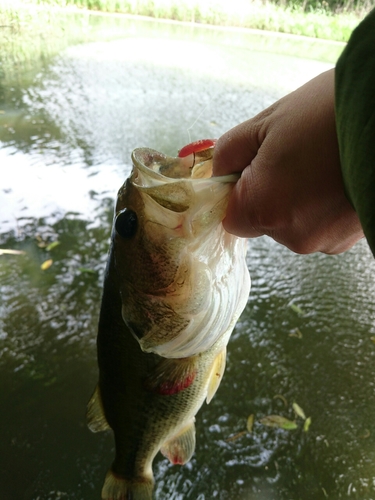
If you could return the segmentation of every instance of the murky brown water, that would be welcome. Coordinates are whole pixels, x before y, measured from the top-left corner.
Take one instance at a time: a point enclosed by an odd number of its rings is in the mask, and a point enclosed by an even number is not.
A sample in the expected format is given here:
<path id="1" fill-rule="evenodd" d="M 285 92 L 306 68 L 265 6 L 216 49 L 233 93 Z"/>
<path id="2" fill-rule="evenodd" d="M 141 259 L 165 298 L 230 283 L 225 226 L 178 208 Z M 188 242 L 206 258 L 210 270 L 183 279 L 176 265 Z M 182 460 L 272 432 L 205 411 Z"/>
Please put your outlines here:
<path id="1" fill-rule="evenodd" d="M 329 67 L 329 63 L 272 52 L 269 43 L 243 34 L 122 19 L 115 22 L 122 39 L 73 46 L 44 61 L 35 73 L 17 71 L 18 79 L 7 86 L 0 108 L 0 248 L 24 250 L 25 255 L 0 255 L 0 498 L 15 500 L 98 499 L 105 472 L 113 457 L 113 442 L 111 434 L 93 435 L 85 428 L 85 406 L 97 379 L 95 340 L 102 280 L 108 245 L 114 196 L 130 170 L 130 153 L 135 147 L 148 146 L 172 154 L 191 139 L 216 136 L 264 108 L 282 95 Z M 364 241 L 342 256 L 297 256 L 266 237 L 249 241 L 248 263 L 253 282 L 250 300 L 229 344 L 227 370 L 222 384 L 212 403 L 203 407 L 197 418 L 197 450 L 190 464 L 183 467 L 170 466 L 161 456 L 155 461 L 156 499 L 303 500 L 351 498 L 375 499 L 375 471 L 374 378 L 375 346 L 371 339 L 375 334 L 375 264 Z M 258 422 L 264 415 L 277 414 L 293 419 L 292 403 L 296 401 L 313 420 L 307 433 L 300 418 L 297 431 L 268 428 Z M 255 414 L 253 433 L 227 440 L 245 429 L 248 415 Z M 91 22 L 105 30 L 113 21 L 95 16 Z M 46 272 L 39 267 L 47 258 L 54 261 Z M 48 251 L 43 244 L 58 240 L 61 244 Z"/>

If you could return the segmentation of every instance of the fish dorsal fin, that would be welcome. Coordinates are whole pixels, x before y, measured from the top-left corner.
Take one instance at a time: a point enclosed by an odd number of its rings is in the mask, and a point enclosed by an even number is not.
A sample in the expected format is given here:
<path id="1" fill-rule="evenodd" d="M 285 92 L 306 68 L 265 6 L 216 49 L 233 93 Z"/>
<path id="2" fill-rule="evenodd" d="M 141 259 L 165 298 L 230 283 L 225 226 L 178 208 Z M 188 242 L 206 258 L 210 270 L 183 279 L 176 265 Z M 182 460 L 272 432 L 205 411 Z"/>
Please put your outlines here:
<path id="1" fill-rule="evenodd" d="M 87 417 L 87 424 L 89 428 L 92 432 L 98 432 L 110 429 L 110 427 L 105 417 L 102 403 L 101 398 L 99 386 L 97 385 L 93 394 L 87 406 L 86 419 Z"/>
<path id="2" fill-rule="evenodd" d="M 226 362 L 226 348 L 224 348 L 217 356 L 214 361 L 209 378 L 209 381 L 206 401 L 208 405 L 209 404 L 216 392 L 221 382 L 224 373 Z"/>
<path id="3" fill-rule="evenodd" d="M 160 451 L 173 465 L 182 465 L 188 462 L 191 458 L 194 452 L 195 448 L 195 428 L 194 419 L 186 426 L 176 435 L 171 439 L 166 442 L 162 447 Z"/>

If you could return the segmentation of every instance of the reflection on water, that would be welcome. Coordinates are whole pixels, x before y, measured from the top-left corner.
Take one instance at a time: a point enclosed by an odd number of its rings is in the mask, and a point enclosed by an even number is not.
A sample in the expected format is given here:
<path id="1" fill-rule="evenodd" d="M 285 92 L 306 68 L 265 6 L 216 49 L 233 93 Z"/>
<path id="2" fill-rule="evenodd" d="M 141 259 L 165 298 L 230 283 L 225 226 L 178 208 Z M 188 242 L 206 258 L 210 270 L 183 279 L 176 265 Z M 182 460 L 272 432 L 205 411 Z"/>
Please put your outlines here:
<path id="1" fill-rule="evenodd" d="M 227 33 L 220 38 L 217 31 L 122 20 L 116 20 L 122 31 L 122 40 L 74 46 L 45 62 L 44 68 L 22 83 L 22 71 L 0 107 L 0 247 L 23 250 L 23 255 L 0 255 L 0 499 L 98 499 L 105 472 L 114 454 L 111 434 L 93 435 L 85 427 L 85 405 L 97 378 L 95 340 L 102 281 L 112 217 L 113 197 L 130 170 L 130 153 L 135 147 L 148 146 L 172 154 L 191 139 L 215 137 L 237 123 L 249 117 L 312 76 L 328 68 L 328 64 L 269 52 L 266 46 L 254 46 L 243 33 Z M 249 241 L 248 265 L 254 282 L 249 303 L 230 341 L 226 375 L 214 400 L 197 415 L 197 451 L 189 465 L 176 468 L 160 457 L 155 462 L 157 499 L 217 499 L 298 500 L 330 498 L 375 499 L 374 355 L 375 266 L 364 241 L 342 256 L 297 256 L 266 238 Z M 295 431 L 273 429 L 258 423 L 263 416 L 276 414 L 295 419 L 291 404 L 296 401 L 313 421 L 306 433 L 301 418 Z M 248 415 L 256 415 L 252 434 L 244 433 Z M 49 258 L 54 262 L 45 272 L 39 266 Z M 53 240 L 60 244 L 48 249 Z"/>

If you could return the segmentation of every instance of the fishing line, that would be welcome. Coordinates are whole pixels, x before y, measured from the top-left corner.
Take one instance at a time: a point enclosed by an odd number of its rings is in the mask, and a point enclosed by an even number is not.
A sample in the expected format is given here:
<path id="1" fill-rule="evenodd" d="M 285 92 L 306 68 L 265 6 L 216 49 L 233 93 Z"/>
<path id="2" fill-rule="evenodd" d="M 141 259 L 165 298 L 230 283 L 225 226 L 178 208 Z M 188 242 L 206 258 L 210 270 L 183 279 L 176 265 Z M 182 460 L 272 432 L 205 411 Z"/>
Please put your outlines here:
<path id="1" fill-rule="evenodd" d="M 187 128 L 188 135 L 189 139 L 189 143 L 192 142 L 190 131 L 195 125 L 205 112 L 207 110 L 209 103 L 207 103 L 201 111 L 195 120 L 190 127 Z"/>

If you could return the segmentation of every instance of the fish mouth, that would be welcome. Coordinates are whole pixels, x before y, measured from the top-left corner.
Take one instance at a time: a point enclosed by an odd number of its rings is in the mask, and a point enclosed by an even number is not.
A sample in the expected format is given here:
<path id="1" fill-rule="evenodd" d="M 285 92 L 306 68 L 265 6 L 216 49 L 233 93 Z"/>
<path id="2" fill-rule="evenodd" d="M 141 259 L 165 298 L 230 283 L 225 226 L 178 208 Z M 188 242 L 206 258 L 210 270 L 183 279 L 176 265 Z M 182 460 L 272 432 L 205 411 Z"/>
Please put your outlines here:
<path id="1" fill-rule="evenodd" d="M 157 183 L 174 182 L 178 179 L 194 180 L 195 183 L 209 178 L 211 182 L 235 183 L 241 175 L 236 173 L 223 176 L 218 176 L 212 177 L 212 155 L 206 155 L 202 157 L 197 156 L 181 157 L 171 157 L 150 148 L 138 148 L 132 151 L 132 161 L 134 166 L 147 177 L 147 182 L 151 185 L 156 185 Z"/>
<path id="2" fill-rule="evenodd" d="M 201 198 L 208 196 L 212 199 L 218 198 L 215 193 L 228 190 L 227 186 L 223 189 L 224 185 L 233 184 L 239 179 L 240 174 L 233 174 L 222 176 L 212 177 L 212 154 L 201 157 L 171 157 L 150 148 L 137 148 L 132 153 L 133 170 L 131 178 L 131 182 L 143 193 L 149 196 L 160 205 L 174 212 L 184 212 Z"/>

